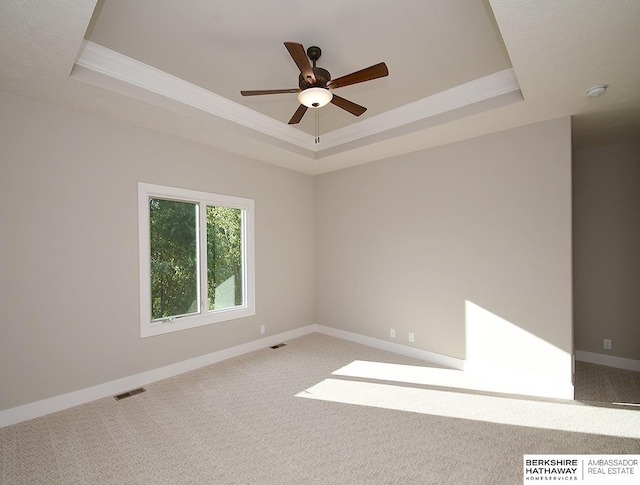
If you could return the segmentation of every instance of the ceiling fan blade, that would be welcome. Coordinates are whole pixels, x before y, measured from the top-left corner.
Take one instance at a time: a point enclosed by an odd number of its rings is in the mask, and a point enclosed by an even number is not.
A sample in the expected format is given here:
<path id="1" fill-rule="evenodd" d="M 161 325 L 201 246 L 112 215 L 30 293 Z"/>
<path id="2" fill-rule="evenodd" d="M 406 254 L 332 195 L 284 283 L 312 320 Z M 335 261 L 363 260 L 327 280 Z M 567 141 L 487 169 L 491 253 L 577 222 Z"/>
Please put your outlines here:
<path id="1" fill-rule="evenodd" d="M 362 115 L 367 109 L 366 108 L 334 94 L 332 99 L 331 103 L 347 111 L 356 116 Z"/>
<path id="2" fill-rule="evenodd" d="M 286 89 L 264 90 L 250 90 L 240 91 L 241 95 L 246 96 L 266 95 L 271 94 L 295 93 L 297 93 L 301 90 L 298 88 L 293 88 L 291 89 Z"/>
<path id="3" fill-rule="evenodd" d="M 327 87 L 333 89 L 359 83 L 387 76 L 389 73 L 386 64 L 383 62 L 361 70 L 338 78 L 332 80 L 327 83 Z"/>
<path id="4" fill-rule="evenodd" d="M 311 85 L 316 82 L 316 79 L 308 57 L 302 44 L 291 42 L 285 42 L 284 44 L 300 71 L 304 79 L 308 81 Z"/>
<path id="5" fill-rule="evenodd" d="M 289 124 L 296 124 L 300 122 L 303 116 L 306 112 L 308 108 L 307 107 L 307 106 L 301 104 L 292 117 L 288 123 Z"/>

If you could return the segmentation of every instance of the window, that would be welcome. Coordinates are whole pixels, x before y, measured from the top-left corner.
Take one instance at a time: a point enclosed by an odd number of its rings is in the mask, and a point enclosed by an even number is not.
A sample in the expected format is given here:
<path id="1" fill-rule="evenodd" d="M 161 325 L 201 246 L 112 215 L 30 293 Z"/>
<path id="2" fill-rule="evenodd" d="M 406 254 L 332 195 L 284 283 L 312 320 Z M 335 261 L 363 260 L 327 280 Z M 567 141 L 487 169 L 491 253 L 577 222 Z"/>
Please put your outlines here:
<path id="1" fill-rule="evenodd" d="M 141 337 L 145 337 L 255 315 L 253 253 L 253 200 L 143 183 L 138 183 L 140 267 Z"/>

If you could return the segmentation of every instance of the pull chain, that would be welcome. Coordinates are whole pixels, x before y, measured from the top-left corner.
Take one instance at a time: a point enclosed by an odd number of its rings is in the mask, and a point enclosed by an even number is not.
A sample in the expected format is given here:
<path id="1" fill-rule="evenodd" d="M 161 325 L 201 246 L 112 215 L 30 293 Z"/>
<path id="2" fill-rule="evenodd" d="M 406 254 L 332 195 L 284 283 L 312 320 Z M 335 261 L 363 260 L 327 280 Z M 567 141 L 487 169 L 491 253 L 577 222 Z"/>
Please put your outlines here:
<path id="1" fill-rule="evenodd" d="M 315 142 L 317 145 L 320 141 L 319 124 L 319 117 L 320 111 L 319 109 L 315 109 Z"/>

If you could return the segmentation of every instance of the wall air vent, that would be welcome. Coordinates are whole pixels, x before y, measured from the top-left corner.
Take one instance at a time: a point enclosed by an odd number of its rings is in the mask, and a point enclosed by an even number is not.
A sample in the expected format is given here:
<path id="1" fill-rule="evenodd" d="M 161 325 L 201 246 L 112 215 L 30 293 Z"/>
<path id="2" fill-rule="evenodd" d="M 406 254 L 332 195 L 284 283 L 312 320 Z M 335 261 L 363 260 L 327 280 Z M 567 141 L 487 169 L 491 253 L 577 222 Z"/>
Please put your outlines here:
<path id="1" fill-rule="evenodd" d="M 144 388 L 136 388 L 138 389 L 131 390 L 118 395 L 114 396 L 115 400 L 119 401 L 119 400 L 139 394 L 146 391 L 145 390 Z"/>
<path id="2" fill-rule="evenodd" d="M 286 344 L 282 343 L 280 343 L 276 345 L 269 347 L 272 349 L 276 349 L 286 346 Z"/>

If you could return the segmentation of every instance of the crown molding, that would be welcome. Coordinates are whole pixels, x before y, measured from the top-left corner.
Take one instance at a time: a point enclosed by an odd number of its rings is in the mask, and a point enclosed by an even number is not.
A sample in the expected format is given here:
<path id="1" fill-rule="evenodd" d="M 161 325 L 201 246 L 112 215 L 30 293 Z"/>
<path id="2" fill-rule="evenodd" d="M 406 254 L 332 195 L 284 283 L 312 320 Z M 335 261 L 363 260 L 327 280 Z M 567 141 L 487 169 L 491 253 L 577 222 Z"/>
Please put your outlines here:
<path id="1" fill-rule="evenodd" d="M 123 93 L 121 82 L 155 94 L 162 98 L 183 104 L 224 119 L 317 154 L 321 150 L 341 146 L 363 138 L 378 134 L 466 106 L 503 95 L 520 89 L 513 69 L 508 69 L 480 78 L 366 119 L 354 123 L 344 128 L 323 134 L 321 143 L 315 144 L 313 136 L 293 127 L 184 80 L 95 43 L 85 40 L 74 64 L 101 77 L 101 86 L 118 93 L 131 96 L 131 92 Z M 81 76 L 75 69 L 70 75 L 85 82 L 94 83 L 94 79 Z M 169 102 L 155 101 L 169 110 L 175 109 Z"/>
<path id="2" fill-rule="evenodd" d="M 466 106 L 503 95 L 520 89 L 513 69 L 507 69 L 446 90 L 358 122 L 344 128 L 323 135 L 323 149 L 329 148 L 351 142 L 365 137 L 374 135 Z"/>
<path id="3" fill-rule="evenodd" d="M 76 65 L 115 80 L 121 81 L 206 112 L 279 139 L 307 149 L 313 146 L 313 137 L 290 126 L 198 86 L 146 64 L 95 43 L 85 40 L 74 65 Z M 115 82 L 110 89 L 115 92 L 119 91 Z"/>

